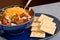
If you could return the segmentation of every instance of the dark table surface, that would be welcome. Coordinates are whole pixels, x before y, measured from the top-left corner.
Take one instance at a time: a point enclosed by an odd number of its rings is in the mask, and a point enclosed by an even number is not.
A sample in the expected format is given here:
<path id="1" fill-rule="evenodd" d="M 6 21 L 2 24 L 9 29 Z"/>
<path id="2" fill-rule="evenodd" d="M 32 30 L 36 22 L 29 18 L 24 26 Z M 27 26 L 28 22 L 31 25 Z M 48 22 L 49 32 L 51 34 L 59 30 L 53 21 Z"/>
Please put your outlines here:
<path id="1" fill-rule="evenodd" d="M 2 8 L 6 6 L 13 5 L 25 5 L 28 0 L 0 0 L 0 8 Z M 59 2 L 60 0 L 32 0 L 31 4 L 28 6 L 33 6 L 45 4 L 56 2 Z"/>

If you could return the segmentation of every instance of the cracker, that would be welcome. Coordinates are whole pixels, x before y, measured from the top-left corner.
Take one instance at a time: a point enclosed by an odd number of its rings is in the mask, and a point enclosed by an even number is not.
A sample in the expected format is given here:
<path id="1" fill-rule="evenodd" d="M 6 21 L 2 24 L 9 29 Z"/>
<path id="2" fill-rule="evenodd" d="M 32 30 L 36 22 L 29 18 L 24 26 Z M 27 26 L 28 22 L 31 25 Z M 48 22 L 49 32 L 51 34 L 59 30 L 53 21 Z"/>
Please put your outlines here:
<path id="1" fill-rule="evenodd" d="M 38 31 L 39 32 L 40 31 L 40 27 L 38 26 L 34 26 L 36 27 L 32 27 L 31 30 L 32 31 Z"/>
<path id="2" fill-rule="evenodd" d="M 47 19 L 44 19 L 44 20 L 40 22 L 40 26 L 41 25 L 44 23 L 52 25 L 56 25 L 57 24 Z"/>
<path id="3" fill-rule="evenodd" d="M 34 37 L 45 38 L 45 33 L 43 32 L 31 32 L 31 33 L 30 37 Z"/>
<path id="4" fill-rule="evenodd" d="M 53 35 L 55 32 L 56 28 L 55 24 L 56 25 L 55 23 L 48 21 L 44 21 L 46 20 L 42 21 L 40 25 L 41 25 L 40 30 L 44 31 L 45 32 Z"/>
<path id="5" fill-rule="evenodd" d="M 30 25 L 33 26 L 39 26 L 39 23 L 38 22 L 34 22 Z"/>
<path id="6" fill-rule="evenodd" d="M 38 17 L 34 17 L 34 22 L 37 22 L 38 21 Z"/>
<path id="7" fill-rule="evenodd" d="M 44 20 L 44 19 L 48 19 L 49 21 L 53 21 L 53 18 L 50 17 L 43 14 L 42 13 L 38 20 L 40 22 Z"/>

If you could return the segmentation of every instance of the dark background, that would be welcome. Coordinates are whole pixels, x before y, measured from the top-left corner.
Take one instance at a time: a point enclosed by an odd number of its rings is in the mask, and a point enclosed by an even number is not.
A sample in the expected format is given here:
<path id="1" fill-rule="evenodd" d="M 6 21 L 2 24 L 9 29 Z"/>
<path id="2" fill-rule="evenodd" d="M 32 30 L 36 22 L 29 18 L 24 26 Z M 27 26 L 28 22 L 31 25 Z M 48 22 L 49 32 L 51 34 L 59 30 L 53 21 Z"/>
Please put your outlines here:
<path id="1" fill-rule="evenodd" d="M 2 8 L 6 6 L 13 5 L 22 5 L 20 4 L 25 5 L 28 0 L 0 0 L 0 8 Z M 32 0 L 31 4 L 28 6 L 33 6 L 45 4 L 57 2 L 60 2 L 60 0 Z"/>

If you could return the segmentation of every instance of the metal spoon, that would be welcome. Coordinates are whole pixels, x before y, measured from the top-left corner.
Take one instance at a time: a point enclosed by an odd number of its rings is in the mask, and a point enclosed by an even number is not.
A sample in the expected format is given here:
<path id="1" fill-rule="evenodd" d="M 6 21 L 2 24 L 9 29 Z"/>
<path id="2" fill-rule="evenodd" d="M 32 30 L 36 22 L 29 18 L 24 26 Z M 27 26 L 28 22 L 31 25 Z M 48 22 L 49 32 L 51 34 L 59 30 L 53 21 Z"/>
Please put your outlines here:
<path id="1" fill-rule="evenodd" d="M 28 6 L 32 0 L 28 0 L 28 1 L 25 6 L 24 9 L 28 7 Z"/>
<path id="2" fill-rule="evenodd" d="M 28 0 L 28 1 L 25 6 L 23 12 L 25 14 L 28 16 L 31 16 L 26 12 L 25 11 L 25 10 L 28 6 L 32 0 Z"/>

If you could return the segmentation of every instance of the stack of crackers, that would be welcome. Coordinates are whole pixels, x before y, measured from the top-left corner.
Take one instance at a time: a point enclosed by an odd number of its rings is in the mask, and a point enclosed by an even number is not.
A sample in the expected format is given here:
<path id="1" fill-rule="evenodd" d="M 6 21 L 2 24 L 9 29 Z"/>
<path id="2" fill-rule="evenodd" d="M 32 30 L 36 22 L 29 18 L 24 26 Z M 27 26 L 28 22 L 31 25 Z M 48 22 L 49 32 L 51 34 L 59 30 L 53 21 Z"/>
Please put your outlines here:
<path id="1" fill-rule="evenodd" d="M 31 34 L 30 37 L 34 37 L 45 38 L 45 33 L 47 33 L 53 35 L 54 35 L 56 28 L 56 23 L 53 22 L 54 19 L 46 15 L 42 14 L 41 15 L 40 17 L 34 17 L 34 20 L 31 26 L 32 26 L 31 30 Z"/>

